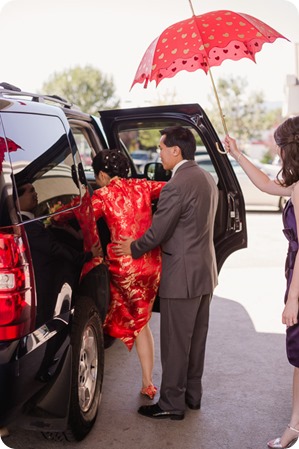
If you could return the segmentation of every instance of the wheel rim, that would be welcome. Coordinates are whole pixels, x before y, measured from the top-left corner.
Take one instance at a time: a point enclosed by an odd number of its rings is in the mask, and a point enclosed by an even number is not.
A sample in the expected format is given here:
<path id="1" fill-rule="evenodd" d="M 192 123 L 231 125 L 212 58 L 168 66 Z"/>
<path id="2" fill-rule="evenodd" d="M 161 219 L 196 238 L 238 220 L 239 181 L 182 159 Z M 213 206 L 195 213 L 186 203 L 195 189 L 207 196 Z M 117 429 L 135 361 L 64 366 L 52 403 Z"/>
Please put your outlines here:
<path id="1" fill-rule="evenodd" d="M 97 339 L 94 330 L 91 326 L 87 326 L 83 334 L 80 354 L 78 380 L 78 394 L 80 407 L 83 412 L 87 412 L 89 409 L 93 401 L 97 383 L 98 363 Z"/>

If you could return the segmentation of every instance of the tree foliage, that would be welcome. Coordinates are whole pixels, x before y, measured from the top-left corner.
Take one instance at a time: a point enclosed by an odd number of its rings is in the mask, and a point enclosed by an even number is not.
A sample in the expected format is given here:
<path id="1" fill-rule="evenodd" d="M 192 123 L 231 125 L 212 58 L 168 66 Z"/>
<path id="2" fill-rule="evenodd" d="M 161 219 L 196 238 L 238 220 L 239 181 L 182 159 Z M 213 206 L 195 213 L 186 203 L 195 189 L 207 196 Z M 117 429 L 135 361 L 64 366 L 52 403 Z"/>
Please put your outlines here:
<path id="1" fill-rule="evenodd" d="M 220 78 L 216 87 L 219 99 L 229 133 L 241 142 L 247 142 L 253 139 L 257 139 L 262 136 L 262 132 L 273 127 L 274 123 L 273 121 L 279 112 L 267 111 L 264 98 L 262 91 L 250 92 L 248 89 L 248 83 L 246 78 L 229 76 L 228 78 Z M 220 135 L 224 134 L 221 118 L 215 96 L 210 98 L 212 105 L 208 110 L 208 114 L 217 131 Z"/>
<path id="2" fill-rule="evenodd" d="M 112 76 L 107 76 L 97 69 L 89 65 L 82 67 L 78 66 L 61 72 L 55 72 L 42 87 L 42 92 L 49 95 L 57 95 L 78 106 L 83 111 L 92 114 L 96 114 L 98 110 L 117 108 L 120 104 L 120 100 L 115 96 L 115 88 Z"/>

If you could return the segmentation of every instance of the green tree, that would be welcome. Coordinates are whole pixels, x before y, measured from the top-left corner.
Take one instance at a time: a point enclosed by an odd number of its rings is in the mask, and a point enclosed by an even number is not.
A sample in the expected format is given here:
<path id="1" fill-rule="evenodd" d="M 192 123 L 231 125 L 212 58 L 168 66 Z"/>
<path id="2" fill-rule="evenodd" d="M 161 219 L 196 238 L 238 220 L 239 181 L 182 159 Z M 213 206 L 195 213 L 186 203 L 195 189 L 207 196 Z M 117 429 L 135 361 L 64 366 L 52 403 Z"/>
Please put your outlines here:
<path id="1" fill-rule="evenodd" d="M 120 103 L 120 99 L 115 96 L 115 88 L 112 76 L 107 76 L 97 69 L 89 65 L 82 67 L 78 66 L 61 72 L 56 72 L 50 76 L 49 80 L 42 85 L 42 92 L 49 95 L 57 95 L 78 106 L 83 111 L 92 114 L 96 114 L 98 110 L 105 109 L 111 109 L 119 107 Z"/>
<path id="2" fill-rule="evenodd" d="M 240 143 L 247 142 L 251 139 L 261 137 L 262 131 L 271 128 L 269 117 L 267 113 L 263 94 L 261 91 L 251 92 L 248 89 L 248 83 L 246 79 L 241 77 L 235 77 L 231 76 L 225 79 L 220 77 L 217 84 L 217 91 L 229 133 L 239 140 Z M 208 114 L 213 124 L 221 136 L 224 134 L 221 118 L 215 96 L 213 97 L 209 96 L 213 107 L 208 108 Z"/>

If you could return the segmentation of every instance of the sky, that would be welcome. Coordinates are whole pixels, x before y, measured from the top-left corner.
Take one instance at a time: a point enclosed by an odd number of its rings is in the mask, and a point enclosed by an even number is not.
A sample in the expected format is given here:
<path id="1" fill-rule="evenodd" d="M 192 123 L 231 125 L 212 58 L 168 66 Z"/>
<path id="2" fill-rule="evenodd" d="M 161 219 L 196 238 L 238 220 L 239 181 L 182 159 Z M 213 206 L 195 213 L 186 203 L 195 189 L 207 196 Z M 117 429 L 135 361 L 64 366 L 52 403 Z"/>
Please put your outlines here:
<path id="1" fill-rule="evenodd" d="M 77 66 L 91 65 L 113 79 L 122 107 L 144 106 L 156 103 L 175 94 L 175 103 L 198 103 L 206 107 L 212 94 L 212 88 L 210 78 L 201 70 L 192 73 L 184 71 L 172 78 L 164 80 L 156 87 L 154 82 L 149 83 L 148 89 L 144 89 L 142 85 L 136 85 L 130 90 L 136 71 L 144 53 L 152 41 L 166 28 L 172 24 L 192 16 L 190 0 L 15 0 L 0 0 L 0 27 L 3 38 L 1 49 L 1 72 L 0 81 L 10 82 L 26 91 L 33 92 L 40 91 L 43 83 L 54 73 Z M 264 44 L 262 50 L 256 56 L 256 64 L 249 60 L 225 61 L 221 66 L 211 69 L 216 84 L 219 77 L 238 76 L 246 78 L 248 83 L 248 92 L 263 91 L 266 101 L 275 103 L 284 101 L 286 76 L 295 74 L 295 43 L 299 43 L 299 0 L 191 0 L 196 15 L 215 10 L 223 9 L 250 14 L 265 22 L 290 40 L 278 39 L 273 44 Z"/>

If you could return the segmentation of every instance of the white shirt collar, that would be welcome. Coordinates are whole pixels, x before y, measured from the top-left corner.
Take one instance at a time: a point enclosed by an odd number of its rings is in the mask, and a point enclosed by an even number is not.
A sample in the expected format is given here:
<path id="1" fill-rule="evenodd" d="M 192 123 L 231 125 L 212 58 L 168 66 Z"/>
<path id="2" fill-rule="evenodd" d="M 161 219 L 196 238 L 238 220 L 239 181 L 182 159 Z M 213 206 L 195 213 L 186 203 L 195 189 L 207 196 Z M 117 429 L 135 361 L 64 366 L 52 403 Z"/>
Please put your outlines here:
<path id="1" fill-rule="evenodd" d="M 36 216 L 32 213 L 28 211 L 22 211 L 21 209 L 20 214 L 27 217 L 29 218 L 27 219 L 34 219 L 35 217 Z"/>
<path id="2" fill-rule="evenodd" d="M 172 178 L 176 172 L 178 168 L 186 162 L 188 161 L 184 159 L 182 160 L 175 165 L 172 171 Z"/>

